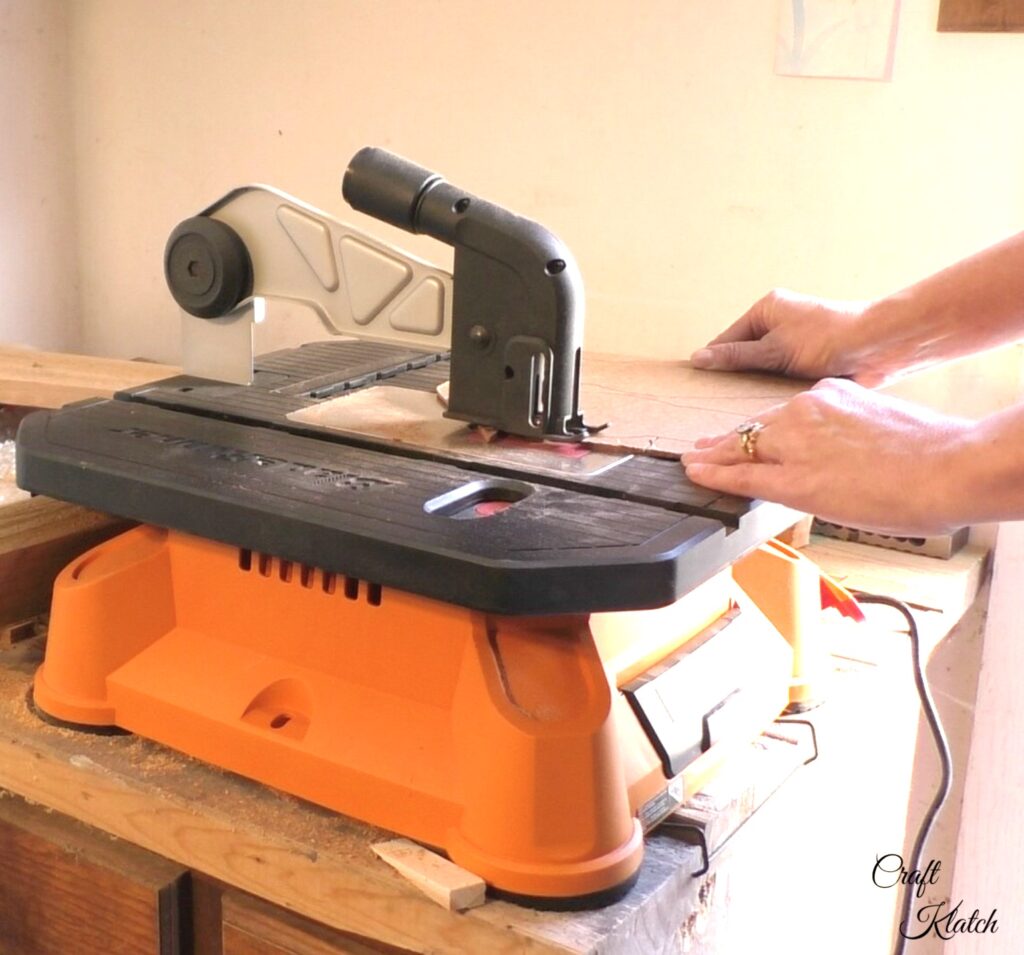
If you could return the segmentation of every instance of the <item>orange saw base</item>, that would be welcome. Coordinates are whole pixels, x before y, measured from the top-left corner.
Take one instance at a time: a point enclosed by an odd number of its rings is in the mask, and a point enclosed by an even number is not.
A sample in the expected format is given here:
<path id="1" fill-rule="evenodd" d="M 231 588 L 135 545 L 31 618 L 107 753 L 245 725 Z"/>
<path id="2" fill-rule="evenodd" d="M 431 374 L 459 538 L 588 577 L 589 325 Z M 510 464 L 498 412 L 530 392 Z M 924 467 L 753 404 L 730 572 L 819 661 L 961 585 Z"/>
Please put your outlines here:
<path id="1" fill-rule="evenodd" d="M 731 751 L 755 738 L 787 705 L 792 663 L 791 647 L 768 623 L 757 633 L 757 682 L 743 691 L 744 706 L 723 736 L 671 779 L 619 687 L 687 647 L 727 613 L 735 613 L 731 574 L 720 574 L 671 607 L 639 612 L 549 617 L 499 617 L 446 604 L 296 563 L 143 525 L 96 547 L 65 568 L 55 583 L 47 652 L 34 681 L 34 703 L 46 716 L 85 727 L 120 727 L 332 809 L 442 849 L 456 862 L 505 893 L 572 907 L 610 900 L 630 887 L 642 859 L 643 829 L 700 788 Z"/>

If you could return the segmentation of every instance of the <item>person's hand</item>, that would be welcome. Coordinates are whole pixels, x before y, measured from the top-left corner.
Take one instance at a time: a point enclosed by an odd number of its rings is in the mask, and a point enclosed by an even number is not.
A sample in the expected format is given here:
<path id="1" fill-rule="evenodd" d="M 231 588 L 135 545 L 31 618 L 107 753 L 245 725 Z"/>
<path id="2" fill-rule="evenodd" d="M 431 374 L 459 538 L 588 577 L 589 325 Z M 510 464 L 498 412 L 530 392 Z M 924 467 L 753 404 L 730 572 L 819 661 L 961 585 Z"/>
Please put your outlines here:
<path id="1" fill-rule="evenodd" d="M 975 422 L 946 416 L 863 388 L 847 380 L 825 379 L 815 387 L 758 416 L 764 428 L 757 433 L 752 456 L 745 452 L 737 432 L 702 439 L 682 459 L 689 480 L 719 491 L 778 502 L 815 515 L 824 520 L 887 533 L 915 534 L 944 533 L 959 525 L 957 517 L 973 487 L 964 472 L 971 458 L 969 437 Z"/>
<path id="2" fill-rule="evenodd" d="M 859 348 L 855 343 L 857 327 L 870 303 L 829 301 L 806 296 L 787 290 L 777 289 L 764 296 L 734 323 L 691 357 L 691 365 L 700 369 L 731 371 L 753 370 L 779 373 L 798 378 L 849 377 L 870 388 L 882 383 L 884 376 L 861 367 Z"/>

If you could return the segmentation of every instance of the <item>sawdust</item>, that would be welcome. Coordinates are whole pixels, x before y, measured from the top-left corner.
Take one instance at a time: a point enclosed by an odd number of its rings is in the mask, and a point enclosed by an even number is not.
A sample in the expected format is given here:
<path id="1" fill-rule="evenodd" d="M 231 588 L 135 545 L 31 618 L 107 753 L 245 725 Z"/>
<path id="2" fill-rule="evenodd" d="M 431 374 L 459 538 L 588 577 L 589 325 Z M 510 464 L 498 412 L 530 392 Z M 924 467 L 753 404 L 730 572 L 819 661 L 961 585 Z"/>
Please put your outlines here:
<path id="1" fill-rule="evenodd" d="M 0 405 L 0 506 L 15 501 L 26 499 L 31 495 L 16 486 L 15 479 L 16 462 L 15 437 L 19 423 L 31 409 L 18 406 Z"/>
<path id="2" fill-rule="evenodd" d="M 0 506 L 20 500 L 28 499 L 30 496 L 28 492 L 18 488 L 15 482 L 16 457 L 15 452 L 15 442 L 11 440 L 0 440 Z"/>

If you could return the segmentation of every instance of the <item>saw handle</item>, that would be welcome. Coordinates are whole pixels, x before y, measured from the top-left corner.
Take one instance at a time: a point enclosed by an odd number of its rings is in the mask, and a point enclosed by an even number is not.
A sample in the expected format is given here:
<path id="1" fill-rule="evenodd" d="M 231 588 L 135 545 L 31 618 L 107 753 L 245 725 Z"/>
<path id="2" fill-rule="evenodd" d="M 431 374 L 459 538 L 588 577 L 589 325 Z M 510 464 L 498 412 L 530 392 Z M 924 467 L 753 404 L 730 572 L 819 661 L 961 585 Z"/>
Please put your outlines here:
<path id="1" fill-rule="evenodd" d="M 343 178 L 342 191 L 344 199 L 355 209 L 409 232 L 425 234 L 454 247 L 460 243 L 457 226 L 461 218 L 473 207 L 474 217 L 478 217 L 480 208 L 486 207 L 491 215 L 505 211 L 490 203 L 486 203 L 447 182 L 441 175 L 378 147 L 364 147 L 352 158 Z M 534 223 L 528 224 L 546 232 Z"/>
<path id="2" fill-rule="evenodd" d="M 430 227 L 441 223 L 420 223 L 419 214 L 425 195 L 434 188 L 447 186 L 447 191 L 454 190 L 440 175 L 401 157 L 375 147 L 364 147 L 353 157 L 343 177 L 342 190 L 344 199 L 355 209 L 409 232 L 424 232 L 450 244 L 454 242 L 453 230 L 450 226 L 439 229 Z"/>
<path id="3" fill-rule="evenodd" d="M 409 232 L 426 234 L 455 248 L 451 353 L 451 398 L 447 416 L 528 437 L 581 438 L 589 432 L 578 407 L 584 302 L 582 279 L 568 247 L 542 225 L 458 189 L 437 173 L 376 147 L 364 147 L 351 160 L 342 182 L 343 197 L 356 209 Z"/>

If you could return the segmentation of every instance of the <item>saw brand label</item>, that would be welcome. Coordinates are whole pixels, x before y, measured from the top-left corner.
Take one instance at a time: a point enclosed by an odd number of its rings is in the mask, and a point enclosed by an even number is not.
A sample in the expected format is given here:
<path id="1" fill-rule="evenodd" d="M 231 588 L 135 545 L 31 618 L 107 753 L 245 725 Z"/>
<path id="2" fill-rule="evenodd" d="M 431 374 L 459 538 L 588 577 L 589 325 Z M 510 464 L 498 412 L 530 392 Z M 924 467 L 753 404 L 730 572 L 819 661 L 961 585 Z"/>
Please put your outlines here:
<path id="1" fill-rule="evenodd" d="M 254 452 L 161 433 L 139 428 L 116 429 L 109 429 L 114 433 L 163 445 L 199 452 L 211 459 L 230 463 L 254 466 L 268 471 L 282 469 L 305 478 L 316 484 L 331 484 L 353 490 L 361 490 L 379 486 L 390 486 L 397 483 L 386 479 L 331 469 L 320 466 L 269 456 Z"/>

